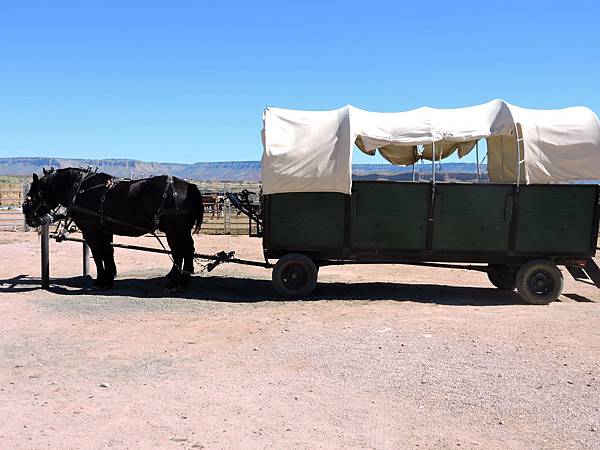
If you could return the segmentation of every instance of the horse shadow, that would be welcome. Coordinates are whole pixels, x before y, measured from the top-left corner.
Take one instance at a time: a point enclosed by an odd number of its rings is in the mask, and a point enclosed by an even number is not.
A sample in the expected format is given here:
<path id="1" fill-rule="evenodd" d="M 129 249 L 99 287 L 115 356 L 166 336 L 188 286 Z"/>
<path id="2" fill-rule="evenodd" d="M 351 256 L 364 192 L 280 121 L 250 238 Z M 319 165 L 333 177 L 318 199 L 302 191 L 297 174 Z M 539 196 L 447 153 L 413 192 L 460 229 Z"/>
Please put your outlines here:
<path id="1" fill-rule="evenodd" d="M 229 303 L 256 303 L 268 301 L 282 302 L 291 301 L 385 301 L 408 302 L 456 306 L 491 306 L 524 305 L 523 300 L 514 292 L 503 291 L 492 287 L 470 287 L 424 284 L 409 284 L 398 282 L 361 282 L 355 283 L 321 282 L 310 296 L 299 299 L 292 299 L 278 295 L 269 280 L 222 276 L 194 277 L 190 286 L 186 291 L 174 293 L 164 290 L 165 282 L 164 277 L 146 278 L 116 278 L 113 289 L 107 290 L 94 289 L 92 277 L 79 276 L 67 278 L 53 278 L 48 292 L 68 296 L 125 297 L 146 298 L 151 299 L 172 298 Z M 25 292 L 41 289 L 39 278 L 20 275 L 10 279 L 0 280 L 0 292 Z"/>

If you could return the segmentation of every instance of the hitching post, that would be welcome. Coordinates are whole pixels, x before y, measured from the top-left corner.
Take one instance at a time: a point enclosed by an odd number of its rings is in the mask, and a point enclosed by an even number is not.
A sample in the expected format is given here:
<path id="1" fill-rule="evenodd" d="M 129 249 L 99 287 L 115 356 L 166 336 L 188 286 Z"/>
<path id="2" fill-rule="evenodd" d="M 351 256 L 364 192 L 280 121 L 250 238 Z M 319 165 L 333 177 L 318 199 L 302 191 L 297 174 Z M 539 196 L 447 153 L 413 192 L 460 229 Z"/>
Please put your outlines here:
<path id="1" fill-rule="evenodd" d="M 49 223 L 44 223 L 41 227 L 41 235 L 40 233 L 41 241 L 41 281 L 42 289 L 49 289 L 50 284 L 49 281 Z"/>
<path id="2" fill-rule="evenodd" d="M 88 276 L 89 274 L 89 265 L 90 253 L 90 249 L 87 243 L 83 242 L 82 244 L 83 248 L 83 253 L 82 251 L 83 259 L 82 266 L 83 276 Z"/>
<path id="3" fill-rule="evenodd" d="M 28 183 L 24 182 L 22 187 L 23 187 L 21 199 L 21 203 L 24 203 L 25 200 L 28 192 Z M 23 213 L 23 230 L 27 233 L 30 229 L 26 221 L 25 215 Z"/>

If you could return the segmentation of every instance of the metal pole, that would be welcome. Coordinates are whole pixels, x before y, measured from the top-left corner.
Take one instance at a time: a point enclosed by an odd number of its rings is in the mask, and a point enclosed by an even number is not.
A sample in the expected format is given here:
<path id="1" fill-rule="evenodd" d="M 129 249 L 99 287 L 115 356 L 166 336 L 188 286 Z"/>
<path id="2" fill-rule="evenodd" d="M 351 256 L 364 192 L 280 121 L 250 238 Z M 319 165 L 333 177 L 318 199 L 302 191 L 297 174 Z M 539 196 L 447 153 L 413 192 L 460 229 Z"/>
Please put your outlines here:
<path id="1" fill-rule="evenodd" d="M 50 284 L 49 281 L 49 224 L 46 223 L 41 226 L 41 232 L 40 236 L 41 240 L 41 281 L 42 289 L 49 289 Z"/>
<path id="2" fill-rule="evenodd" d="M 481 182 L 480 170 L 479 155 L 479 149 L 478 145 L 479 141 L 477 141 L 476 144 L 476 158 L 477 174 L 478 182 Z"/>
<path id="3" fill-rule="evenodd" d="M 82 266 L 83 276 L 88 276 L 89 274 L 89 265 L 90 253 L 90 249 L 87 243 L 83 241 L 82 247 L 83 251 L 82 252 L 83 259 L 82 262 Z"/>
<path id="4" fill-rule="evenodd" d="M 435 150 L 435 143 L 436 142 L 432 143 L 432 182 L 435 186 L 435 163 L 436 159 Z"/>
<path id="5" fill-rule="evenodd" d="M 414 183 L 415 179 L 415 175 L 416 175 L 415 171 L 415 167 L 416 161 L 415 161 L 412 166 L 412 180 Z"/>
<path id="6" fill-rule="evenodd" d="M 229 199 L 226 198 L 224 201 L 224 207 L 225 227 L 225 233 L 230 235 L 231 231 L 231 214 L 230 203 Z"/>
<path id="7" fill-rule="evenodd" d="M 517 153 L 516 174 L 516 182 L 517 188 L 519 187 L 520 183 L 520 174 L 521 152 L 521 147 L 520 142 L 521 144 L 522 140 L 519 135 L 519 125 L 517 122 L 515 125 L 516 140 L 517 146 Z"/>
<path id="8" fill-rule="evenodd" d="M 24 203 L 25 200 L 27 195 L 28 189 L 28 184 L 24 182 L 23 185 L 23 190 L 21 199 L 21 203 Z M 25 215 L 23 213 L 23 230 L 26 232 L 30 231 L 30 229 L 26 221 Z"/>

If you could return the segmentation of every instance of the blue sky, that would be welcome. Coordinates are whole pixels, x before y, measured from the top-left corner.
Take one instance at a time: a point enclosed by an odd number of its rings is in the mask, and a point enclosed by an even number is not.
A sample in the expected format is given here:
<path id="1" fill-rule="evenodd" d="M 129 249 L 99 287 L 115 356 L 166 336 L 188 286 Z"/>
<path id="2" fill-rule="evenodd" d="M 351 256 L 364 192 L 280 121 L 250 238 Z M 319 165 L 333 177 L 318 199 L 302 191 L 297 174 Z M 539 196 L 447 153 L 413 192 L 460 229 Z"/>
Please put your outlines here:
<path id="1" fill-rule="evenodd" d="M 442 2 L 360 1 L 245 2 L 157 1 L 5 1 L 0 1 L 0 156 L 44 156 L 86 158 L 126 158 L 176 162 L 256 160 L 261 156 L 260 132 L 262 111 L 266 105 L 305 109 L 334 109 L 349 103 L 368 110 L 399 111 L 421 106 L 456 107 L 480 103 L 498 97 L 524 107 L 551 108 L 585 104 L 600 114 L 600 7 L 597 1 L 466 1 Z M 354 162 L 380 162 L 375 158 L 358 156 Z"/>

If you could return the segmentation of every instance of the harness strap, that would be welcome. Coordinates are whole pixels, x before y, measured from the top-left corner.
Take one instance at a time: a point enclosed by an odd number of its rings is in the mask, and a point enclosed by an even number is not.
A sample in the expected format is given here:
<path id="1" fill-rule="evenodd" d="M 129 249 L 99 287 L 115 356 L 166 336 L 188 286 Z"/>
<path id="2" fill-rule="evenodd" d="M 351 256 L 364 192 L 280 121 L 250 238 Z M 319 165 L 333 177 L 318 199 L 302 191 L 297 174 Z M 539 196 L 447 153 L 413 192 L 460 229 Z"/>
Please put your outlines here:
<path id="1" fill-rule="evenodd" d="M 100 222 L 103 226 L 104 224 L 104 205 L 108 192 L 115 186 L 120 182 L 118 181 L 114 182 L 113 179 L 109 179 L 107 183 L 105 184 L 106 188 L 101 197 L 100 198 L 99 214 Z"/>
<path id="2" fill-rule="evenodd" d="M 173 178 L 169 174 L 162 197 L 160 206 L 153 218 L 154 219 L 149 229 L 131 224 L 115 218 L 104 215 L 104 204 L 108 193 L 120 180 L 114 182 L 110 179 L 105 191 L 100 198 L 100 206 L 98 212 L 91 210 L 75 204 L 76 193 L 80 193 L 103 186 L 104 185 L 97 185 L 85 190 L 80 190 L 82 184 L 85 179 L 85 175 L 79 182 L 70 206 L 67 210 L 69 214 L 73 210 L 82 213 L 94 216 L 99 218 L 101 224 L 104 225 L 105 220 L 112 223 L 145 233 L 148 233 L 155 237 L 163 249 L 167 251 L 162 241 L 156 233 L 162 215 L 169 215 L 186 214 L 191 211 L 187 209 L 180 209 L 177 199 L 177 193 L 174 187 Z M 167 197 L 171 188 L 175 208 L 167 209 L 164 208 Z M 173 266 L 181 273 L 189 273 L 176 265 L 171 253 L 167 253 L 172 262 Z"/>
<path id="3" fill-rule="evenodd" d="M 152 222 L 150 226 L 152 231 L 156 230 L 159 226 L 160 220 L 163 214 L 163 210 L 165 205 L 166 200 L 168 196 L 169 189 L 171 189 L 174 198 L 178 197 L 177 196 L 173 184 L 173 177 L 168 174 L 165 186 L 160 205 L 156 213 L 153 217 Z M 177 203 L 175 200 L 176 207 L 178 210 Z"/>
<path id="4" fill-rule="evenodd" d="M 78 195 L 80 195 L 93 190 L 100 188 L 106 187 L 108 185 L 105 183 L 101 183 L 84 189 L 80 189 L 78 192 Z"/>
<path id="5" fill-rule="evenodd" d="M 181 273 L 192 274 L 189 272 L 184 270 L 175 264 L 175 262 L 170 252 L 166 248 L 160 237 L 156 234 L 155 230 L 151 230 L 135 225 L 110 217 L 105 217 L 106 221 L 114 223 L 118 225 L 124 226 L 141 232 L 151 234 L 159 243 L 163 249 L 167 254 L 172 262 L 173 266 Z M 73 210 L 90 215 L 101 218 L 100 214 L 92 210 L 82 207 L 78 205 L 73 205 Z"/>
<path id="6" fill-rule="evenodd" d="M 65 199 L 63 205 L 67 210 L 68 213 L 75 202 L 78 194 L 83 192 L 80 191 L 82 185 L 85 180 L 97 175 L 96 173 L 89 171 L 81 172 L 79 179 L 76 185 L 72 189 Z"/>

